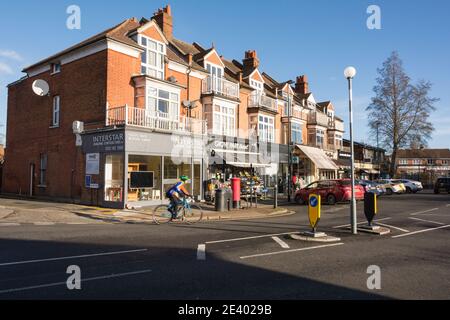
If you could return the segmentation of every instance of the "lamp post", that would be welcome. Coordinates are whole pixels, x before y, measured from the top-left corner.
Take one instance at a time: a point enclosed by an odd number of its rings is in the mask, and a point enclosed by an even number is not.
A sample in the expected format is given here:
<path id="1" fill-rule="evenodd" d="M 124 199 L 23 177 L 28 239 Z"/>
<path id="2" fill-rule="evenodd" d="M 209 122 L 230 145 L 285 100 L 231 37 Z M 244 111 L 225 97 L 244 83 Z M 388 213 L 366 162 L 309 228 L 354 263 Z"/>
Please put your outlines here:
<path id="1" fill-rule="evenodd" d="M 356 210 L 355 187 L 355 178 L 354 174 L 355 170 L 354 165 L 354 152 L 353 129 L 353 123 L 352 100 L 352 80 L 356 74 L 356 69 L 353 67 L 347 67 L 344 72 L 344 77 L 348 80 L 349 100 L 349 115 L 350 123 L 349 121 L 350 133 L 351 160 L 351 218 L 351 222 L 352 234 L 357 234 L 357 220 Z"/>

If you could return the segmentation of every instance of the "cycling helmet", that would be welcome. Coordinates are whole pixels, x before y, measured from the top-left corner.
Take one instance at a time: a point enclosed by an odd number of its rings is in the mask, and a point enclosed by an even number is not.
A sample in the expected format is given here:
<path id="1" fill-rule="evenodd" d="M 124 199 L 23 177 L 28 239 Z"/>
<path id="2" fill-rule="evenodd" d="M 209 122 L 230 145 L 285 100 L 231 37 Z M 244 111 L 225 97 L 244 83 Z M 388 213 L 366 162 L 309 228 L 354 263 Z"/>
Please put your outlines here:
<path id="1" fill-rule="evenodd" d="M 189 179 L 189 177 L 185 175 L 184 175 L 180 177 L 180 180 L 184 182 L 188 181 Z"/>

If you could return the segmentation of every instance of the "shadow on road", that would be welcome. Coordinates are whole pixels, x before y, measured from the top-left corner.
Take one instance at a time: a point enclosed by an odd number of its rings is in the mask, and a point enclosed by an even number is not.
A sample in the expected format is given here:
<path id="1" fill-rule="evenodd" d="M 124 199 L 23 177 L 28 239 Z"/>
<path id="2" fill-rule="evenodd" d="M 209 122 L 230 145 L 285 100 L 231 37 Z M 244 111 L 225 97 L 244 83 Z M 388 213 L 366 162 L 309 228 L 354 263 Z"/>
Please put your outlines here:
<path id="1" fill-rule="evenodd" d="M 105 244 L 72 242 L 0 239 L 0 291 L 15 288 L 41 285 L 51 283 L 65 282 L 69 275 L 65 273 L 68 265 L 78 265 L 81 269 L 82 279 L 152 269 L 149 273 L 119 277 L 110 279 L 82 282 L 82 289 L 70 291 L 63 285 L 0 294 L 0 300 L 7 299 L 146 299 L 189 300 L 204 299 L 208 300 L 223 299 L 266 299 L 270 300 L 285 299 L 387 299 L 380 295 L 279 272 L 225 260 L 213 254 L 207 254 L 207 261 L 196 261 L 196 249 L 177 248 L 172 246 L 160 247 L 149 245 L 147 251 L 50 261 L 4 266 L 9 262 L 133 250 L 139 247 L 121 245 L 119 240 L 111 244 Z M 299 265 L 299 272 L 303 266 Z"/>

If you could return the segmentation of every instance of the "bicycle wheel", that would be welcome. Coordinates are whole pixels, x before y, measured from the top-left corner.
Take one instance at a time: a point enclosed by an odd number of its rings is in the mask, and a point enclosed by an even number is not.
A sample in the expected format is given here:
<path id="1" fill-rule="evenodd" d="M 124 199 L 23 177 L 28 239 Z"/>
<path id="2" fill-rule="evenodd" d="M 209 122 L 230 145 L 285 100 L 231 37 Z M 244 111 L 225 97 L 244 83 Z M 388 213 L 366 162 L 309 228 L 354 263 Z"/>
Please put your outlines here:
<path id="1" fill-rule="evenodd" d="M 190 224 L 196 223 L 202 220 L 203 216 L 203 212 L 200 206 L 193 204 L 189 207 L 191 208 L 184 208 L 184 221 L 185 221 Z"/>
<path id="2" fill-rule="evenodd" d="M 166 205 L 160 205 L 156 207 L 153 212 L 153 220 L 157 225 L 162 224 L 169 223 L 172 219 L 172 213 L 168 210 L 168 206 Z"/>

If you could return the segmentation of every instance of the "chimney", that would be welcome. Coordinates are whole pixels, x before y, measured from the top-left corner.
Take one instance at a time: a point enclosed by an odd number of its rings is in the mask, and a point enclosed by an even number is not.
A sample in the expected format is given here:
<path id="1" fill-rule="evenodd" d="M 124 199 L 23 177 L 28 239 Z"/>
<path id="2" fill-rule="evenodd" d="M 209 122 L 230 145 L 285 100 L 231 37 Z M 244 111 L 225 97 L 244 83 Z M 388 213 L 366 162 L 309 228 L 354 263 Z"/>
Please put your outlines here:
<path id="1" fill-rule="evenodd" d="M 307 76 L 305 75 L 303 75 L 296 78 L 295 91 L 296 93 L 301 94 L 305 94 L 309 93 L 308 80 Z"/>
<path id="2" fill-rule="evenodd" d="M 187 58 L 189 66 L 192 66 L 193 60 L 193 54 L 189 53 L 188 53 L 184 56 Z"/>
<path id="3" fill-rule="evenodd" d="M 257 52 L 254 50 L 249 50 L 245 52 L 245 58 L 243 61 L 244 69 L 253 69 L 258 67 L 259 65 L 259 60 L 257 56 Z"/>
<path id="4" fill-rule="evenodd" d="M 167 5 L 166 7 L 158 9 L 158 11 L 154 13 L 153 19 L 154 19 L 159 26 L 163 32 L 167 39 L 171 40 L 173 37 L 173 19 L 171 13 L 171 9 L 170 5 Z"/>

